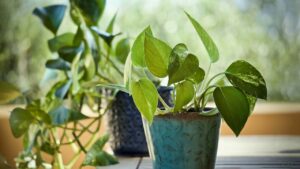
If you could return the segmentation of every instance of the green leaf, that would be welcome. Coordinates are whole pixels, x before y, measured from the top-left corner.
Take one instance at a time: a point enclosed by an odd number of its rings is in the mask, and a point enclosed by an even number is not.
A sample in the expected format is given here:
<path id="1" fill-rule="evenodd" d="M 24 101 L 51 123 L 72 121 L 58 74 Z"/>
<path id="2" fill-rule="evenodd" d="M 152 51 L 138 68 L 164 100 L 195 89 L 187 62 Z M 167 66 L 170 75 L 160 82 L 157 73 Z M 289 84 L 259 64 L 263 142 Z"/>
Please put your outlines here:
<path id="1" fill-rule="evenodd" d="M 56 69 L 66 71 L 71 70 L 70 64 L 62 59 L 60 58 L 56 59 L 51 59 L 46 62 L 46 67 L 50 69 Z"/>
<path id="2" fill-rule="evenodd" d="M 66 8 L 66 5 L 51 5 L 53 6 L 49 6 L 42 8 L 35 8 L 33 12 L 33 14 L 39 17 L 43 23 L 45 27 L 49 29 L 53 34 L 57 34 L 56 33 L 64 17 L 65 12 Z"/>
<path id="3" fill-rule="evenodd" d="M 51 124 L 51 119 L 49 115 L 50 114 L 48 114 L 42 110 L 38 109 L 32 109 L 28 108 L 27 111 L 30 111 L 32 116 L 35 118 L 33 119 L 39 120 L 37 121 L 44 122 L 46 124 Z"/>
<path id="4" fill-rule="evenodd" d="M 257 98 L 250 95 L 245 94 L 247 98 L 249 106 L 250 114 L 248 115 L 251 115 L 254 109 L 257 99 Z"/>
<path id="5" fill-rule="evenodd" d="M 105 166 L 118 163 L 117 159 L 112 155 L 109 154 L 103 150 L 104 145 L 106 144 L 109 139 L 109 137 L 108 135 L 104 135 L 104 136 L 98 139 L 88 151 L 85 157 L 84 161 L 82 165 L 84 166 L 88 165 L 93 166 Z"/>
<path id="6" fill-rule="evenodd" d="M 109 47 L 112 45 L 112 42 L 115 37 L 121 35 L 121 33 L 113 34 L 111 34 L 107 32 L 99 30 L 96 26 L 94 26 L 90 28 L 99 35 L 105 42 Z"/>
<path id="7" fill-rule="evenodd" d="M 48 46 L 51 51 L 52 52 L 56 52 L 61 48 L 67 46 L 72 46 L 73 44 L 74 39 L 75 35 L 72 33 L 64 33 L 64 34 L 57 36 L 56 36 L 53 38 L 49 40 L 48 41 Z"/>
<path id="8" fill-rule="evenodd" d="M 55 109 L 50 111 L 49 114 L 53 125 L 59 125 L 66 124 L 68 122 L 70 115 L 70 110 L 64 107 L 64 106 L 60 106 L 56 108 Z"/>
<path id="9" fill-rule="evenodd" d="M 192 17 L 186 12 L 185 12 L 190 21 L 194 27 L 197 33 L 204 45 L 209 55 L 210 59 L 212 63 L 216 62 L 219 58 L 219 52 L 215 44 L 209 35 L 201 25 Z"/>
<path id="10" fill-rule="evenodd" d="M 55 95 L 57 98 L 64 99 L 68 92 L 72 83 L 72 80 L 68 80 L 68 81 L 63 82 L 57 89 L 55 92 Z"/>
<path id="11" fill-rule="evenodd" d="M 205 72 L 202 68 L 198 67 L 197 69 L 192 75 L 187 78 L 187 79 L 191 81 L 195 84 L 198 84 L 202 82 L 204 78 L 205 74 Z"/>
<path id="12" fill-rule="evenodd" d="M 231 84 L 239 88 L 244 91 L 248 94 L 258 98 L 265 99 L 267 99 L 267 92 L 266 83 L 263 77 L 259 71 L 253 66 L 249 63 L 245 61 L 241 60 L 239 60 L 234 62 L 229 66 L 225 72 L 226 74 L 227 79 L 229 80 Z"/>
<path id="13" fill-rule="evenodd" d="M 80 11 L 84 17 L 85 21 L 88 25 L 97 25 L 99 20 L 101 17 L 104 11 L 104 9 L 106 4 L 106 0 L 73 0 L 74 4 L 80 9 Z"/>
<path id="14" fill-rule="evenodd" d="M 188 54 L 188 50 L 185 44 L 179 43 L 172 49 L 171 54 L 169 59 L 169 63 L 168 70 L 169 75 L 176 72 L 179 68 L 182 63 L 183 63 L 185 58 L 186 58 Z"/>
<path id="15" fill-rule="evenodd" d="M 123 38 L 125 39 L 121 39 L 117 44 L 116 49 L 116 56 L 119 61 L 124 64 L 130 51 L 130 46 L 129 39 L 127 38 Z"/>
<path id="16" fill-rule="evenodd" d="M 0 104 L 3 104 L 15 99 L 21 95 L 21 94 L 18 88 L 11 84 L 6 82 L 0 81 Z"/>
<path id="17" fill-rule="evenodd" d="M 81 53 L 84 50 L 83 45 L 79 45 L 81 46 L 67 46 L 63 47 L 58 50 L 59 57 L 66 61 L 71 63 L 77 54 Z"/>
<path id="18" fill-rule="evenodd" d="M 145 62 L 150 72 L 154 75 L 158 77 L 162 78 L 168 75 L 168 70 L 169 58 L 172 49 L 164 42 L 151 36 L 151 35 L 146 34 L 145 39 L 144 49 L 145 51 Z"/>
<path id="19" fill-rule="evenodd" d="M 248 101 L 246 96 L 242 91 L 237 88 L 231 86 L 228 86 L 224 87 L 219 87 L 214 90 L 213 95 L 216 105 L 221 114 L 225 121 L 235 134 L 237 136 L 239 135 L 245 124 L 247 120 L 250 113 Z"/>
<path id="20" fill-rule="evenodd" d="M 144 46 L 145 38 L 145 34 L 148 34 L 152 36 L 152 31 L 149 25 L 145 30 L 141 32 L 135 40 L 132 47 L 131 52 L 131 57 L 133 65 L 137 66 L 144 67 L 146 66 L 145 61 L 145 55 Z"/>
<path id="21" fill-rule="evenodd" d="M 113 17 L 109 23 L 109 24 L 106 29 L 106 32 L 109 33 L 113 33 L 114 24 L 117 16 L 117 12 L 116 12 Z"/>
<path id="22" fill-rule="evenodd" d="M 197 71 L 199 67 L 199 63 L 198 59 L 195 55 L 191 54 L 188 54 L 185 59 L 184 59 L 182 63 L 179 62 L 179 66 L 177 70 L 174 72 L 169 71 L 169 80 L 168 85 L 178 82 L 182 81 L 182 80 L 186 79 L 192 75 Z"/>
<path id="23" fill-rule="evenodd" d="M 30 112 L 24 109 L 20 108 L 15 108 L 11 113 L 9 119 L 10 127 L 14 136 L 14 137 L 18 138 L 22 136 L 28 129 L 30 125 L 34 119 Z"/>
<path id="24" fill-rule="evenodd" d="M 192 82 L 188 81 L 183 81 L 175 86 L 176 95 L 175 97 L 175 101 L 174 112 L 178 112 L 179 111 L 193 99 L 195 92 L 195 90 Z"/>
<path id="25" fill-rule="evenodd" d="M 140 79 L 139 81 L 133 82 L 132 81 L 131 88 L 132 86 L 131 92 L 132 90 L 132 95 L 134 102 L 136 106 L 143 116 L 147 119 L 149 123 L 152 123 L 153 117 L 157 107 L 158 103 L 158 94 L 157 90 L 155 86 L 150 80 L 146 79 Z"/>

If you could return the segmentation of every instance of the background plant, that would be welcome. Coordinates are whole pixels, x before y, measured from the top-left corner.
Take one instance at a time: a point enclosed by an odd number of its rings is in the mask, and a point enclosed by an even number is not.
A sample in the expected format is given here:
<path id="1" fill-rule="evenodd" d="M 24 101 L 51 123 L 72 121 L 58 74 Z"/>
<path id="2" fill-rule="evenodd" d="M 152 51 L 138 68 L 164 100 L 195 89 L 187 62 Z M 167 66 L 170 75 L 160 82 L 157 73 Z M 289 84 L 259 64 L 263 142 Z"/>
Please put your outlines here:
<path id="1" fill-rule="evenodd" d="M 210 59 L 210 63 L 206 72 L 200 67 L 198 57 L 188 51 L 187 45 L 180 43 L 173 48 L 163 41 L 154 37 L 150 27 L 147 27 L 136 39 L 133 45 L 131 58 L 133 66 L 141 69 L 148 70 L 155 76 L 161 78 L 168 77 L 168 85 L 174 85 L 174 91 L 173 95 L 174 107 L 169 107 L 159 95 L 153 83 L 146 76 L 140 77 L 131 76 L 128 81 L 127 88 L 131 93 L 137 107 L 144 117 L 151 123 L 155 115 L 169 113 L 200 112 L 200 114 L 209 116 L 220 112 L 225 121 L 237 136 L 238 136 L 252 111 L 257 98 L 267 99 L 267 90 L 265 81 L 259 71 L 249 63 L 243 60 L 239 60 L 234 62 L 223 72 L 217 74 L 208 80 L 208 78 L 211 67 L 219 58 L 219 52 L 215 44 L 205 30 L 196 20 L 186 13 L 188 18 L 194 27 L 199 37 L 202 41 Z M 205 110 L 208 98 L 212 95 L 217 107 L 207 111 Z M 231 86 L 218 83 L 222 77 L 226 77 L 227 81 L 233 85 Z M 157 108 L 158 100 L 162 102 L 164 106 L 162 110 Z M 140 50 L 134 51 L 138 46 Z M 131 65 L 129 60 L 128 65 Z"/>
<path id="2" fill-rule="evenodd" d="M 122 67 L 129 52 L 129 41 L 127 37 L 122 36 L 116 44 L 115 40 L 121 33 L 114 34 L 113 29 L 116 18 L 116 13 L 112 18 L 107 27 L 103 30 L 98 26 L 98 22 L 101 17 L 105 7 L 106 1 L 104 0 L 100 1 L 92 0 L 88 2 L 79 0 L 70 0 L 69 13 L 76 28 L 76 32 L 69 32 L 58 34 L 58 30 L 61 24 L 67 10 L 67 6 L 62 4 L 48 6 L 41 8 L 35 8 L 33 12 L 42 22 L 45 27 L 55 36 L 48 41 L 49 50 L 53 53 L 54 57 L 46 62 L 46 67 L 52 71 L 45 75 L 45 82 L 52 84 L 47 92 L 41 97 L 36 98 L 24 93 L 24 97 L 27 103 L 25 108 L 17 108 L 12 111 L 10 117 L 10 124 L 13 134 L 17 139 L 23 135 L 24 149 L 16 160 L 18 168 L 37 168 L 41 167 L 68 168 L 72 168 L 82 152 L 86 154 L 82 165 L 89 165 L 96 166 L 113 164 L 117 163 L 116 158 L 104 151 L 103 147 L 108 140 L 108 135 L 98 138 L 98 133 L 100 128 L 103 115 L 107 112 L 111 105 L 113 95 L 108 95 L 100 88 L 96 88 L 94 84 L 117 83 L 123 75 Z M 12 85 L 2 82 L 1 84 L 2 90 L 7 93 L 1 94 L 1 102 L 5 102 L 13 99 L 20 93 Z M 72 146 L 74 153 L 72 160 L 65 164 L 63 162 L 60 150 L 64 146 Z M 82 113 L 84 103 L 94 112 L 94 117 L 89 117 Z M 82 137 L 84 133 L 89 133 L 91 136 L 86 143 L 82 143 Z M 44 160 L 43 153 L 47 153 L 53 157 L 51 162 Z M 89 124 L 85 125 L 81 122 L 86 119 L 90 119 Z M 95 130 L 90 129 L 95 125 Z"/>

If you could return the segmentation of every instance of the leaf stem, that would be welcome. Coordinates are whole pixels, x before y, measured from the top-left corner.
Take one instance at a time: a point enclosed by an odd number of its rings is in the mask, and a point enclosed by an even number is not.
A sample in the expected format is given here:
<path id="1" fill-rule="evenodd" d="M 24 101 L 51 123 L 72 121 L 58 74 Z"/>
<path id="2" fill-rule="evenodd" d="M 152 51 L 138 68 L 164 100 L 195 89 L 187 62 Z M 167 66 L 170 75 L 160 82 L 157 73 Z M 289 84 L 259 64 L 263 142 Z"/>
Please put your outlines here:
<path id="1" fill-rule="evenodd" d="M 171 110 L 171 106 L 170 108 L 168 105 L 163 99 L 160 95 L 159 93 L 158 95 L 159 101 L 162 103 L 166 110 Z"/>

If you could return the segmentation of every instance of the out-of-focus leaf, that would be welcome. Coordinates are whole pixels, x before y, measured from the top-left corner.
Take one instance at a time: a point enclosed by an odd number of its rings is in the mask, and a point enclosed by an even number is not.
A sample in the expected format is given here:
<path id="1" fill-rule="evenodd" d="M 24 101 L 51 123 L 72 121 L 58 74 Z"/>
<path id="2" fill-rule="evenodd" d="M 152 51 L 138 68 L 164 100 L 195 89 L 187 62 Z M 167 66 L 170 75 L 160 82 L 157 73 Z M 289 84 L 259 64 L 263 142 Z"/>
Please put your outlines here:
<path id="1" fill-rule="evenodd" d="M 48 153 L 50 155 L 54 155 L 57 150 L 56 151 L 55 147 L 48 142 L 43 142 L 42 147 L 41 145 L 41 150 L 44 152 Z"/>
<path id="2" fill-rule="evenodd" d="M 21 94 L 18 88 L 11 84 L 6 82 L 0 81 L 0 104 L 3 104 L 15 99 L 21 95 Z"/>
<path id="3" fill-rule="evenodd" d="M 265 99 L 267 98 L 267 92 L 266 83 L 263 77 L 259 71 L 253 66 L 249 63 L 245 61 L 241 60 L 239 60 L 234 62 L 226 69 L 225 73 L 227 78 L 230 82 L 233 85 L 239 88 L 244 91 L 248 94 L 258 98 Z"/>
<path id="4" fill-rule="evenodd" d="M 97 25 L 99 20 L 101 17 L 104 10 L 106 4 L 106 0 L 72 0 L 76 6 L 80 9 L 80 11 L 84 17 L 85 21 L 88 25 Z"/>
<path id="5" fill-rule="evenodd" d="M 66 8 L 66 5 L 52 5 L 42 8 L 42 7 L 34 9 L 33 14 L 39 17 L 43 23 L 45 27 L 49 29 L 53 34 L 57 34 L 56 33 L 64 17 L 65 12 Z"/>
<path id="6" fill-rule="evenodd" d="M 94 26 L 90 28 L 95 32 L 104 40 L 106 44 L 110 47 L 114 38 L 119 35 L 121 35 L 121 33 L 114 34 L 110 34 L 110 33 L 99 30 L 96 26 Z"/>
<path id="7" fill-rule="evenodd" d="M 46 67 L 50 69 L 56 69 L 66 71 L 71 70 L 70 64 L 62 59 L 60 58 L 56 59 L 51 59 L 46 62 Z"/>
<path id="8" fill-rule="evenodd" d="M 108 33 L 112 33 L 111 34 L 113 33 L 114 24 L 117 16 L 117 12 L 116 12 L 113 17 L 109 23 L 109 24 L 106 29 L 107 34 Z"/>
<path id="9" fill-rule="evenodd" d="M 119 61 L 124 64 L 130 51 L 130 46 L 129 39 L 127 38 L 123 38 L 125 39 L 121 39 L 117 44 L 116 49 L 116 56 Z"/>
<path id="10" fill-rule="evenodd" d="M 70 115 L 70 110 L 64 107 L 65 106 L 60 106 L 55 109 L 50 111 L 49 114 L 53 125 L 59 125 L 66 124 L 68 122 Z"/>
<path id="11" fill-rule="evenodd" d="M 84 48 L 83 49 L 83 44 L 79 45 L 81 46 L 67 46 L 63 47 L 58 50 L 59 56 L 61 58 L 64 60 L 70 62 L 71 64 L 76 55 L 82 52 Z"/>
<path id="12" fill-rule="evenodd" d="M 87 55 L 86 55 L 84 64 L 85 68 L 85 79 L 89 80 L 93 78 L 96 72 L 96 65 L 94 61 L 95 61 L 93 57 L 91 57 L 93 56 L 89 54 Z"/>
<path id="13" fill-rule="evenodd" d="M 214 42 L 209 35 L 201 25 L 192 17 L 186 12 L 185 12 L 196 31 L 204 45 L 210 57 L 211 62 L 213 63 L 217 61 L 218 61 L 219 57 L 219 53 L 218 49 L 215 44 Z"/>
<path id="14" fill-rule="evenodd" d="M 14 136 L 14 137 L 18 138 L 22 136 L 28 129 L 30 125 L 34 119 L 34 118 L 29 111 L 26 110 L 21 108 L 15 108 L 11 113 L 9 119 L 10 127 Z"/>
<path id="15" fill-rule="evenodd" d="M 112 89 L 119 90 L 124 92 L 129 93 L 129 92 L 125 86 L 117 84 L 99 84 L 96 86 L 101 87 L 103 87 L 108 89 Z"/>
<path id="16" fill-rule="evenodd" d="M 88 151 L 84 160 L 83 164 L 84 166 L 88 165 L 93 166 L 105 166 L 109 165 L 116 164 L 118 163 L 117 159 L 112 155 L 109 154 L 103 150 L 104 145 L 106 144 L 109 139 L 109 137 L 108 135 L 104 135 L 104 136 L 98 139 Z"/>
<path id="17" fill-rule="evenodd" d="M 148 27 L 139 34 L 135 40 L 132 47 L 131 57 L 133 65 L 137 66 L 144 67 L 146 66 L 145 59 L 144 45 L 145 39 L 145 35 L 147 34 L 152 36 L 152 31 L 149 25 Z"/>
<path id="18" fill-rule="evenodd" d="M 67 46 L 72 46 L 73 44 L 74 39 L 75 35 L 72 33 L 65 33 L 48 40 L 48 45 L 49 49 L 53 52 L 57 52 L 60 48 Z"/>
<path id="19" fill-rule="evenodd" d="M 57 98 L 64 99 L 68 92 L 72 83 L 72 81 L 70 80 L 63 82 L 60 87 L 59 86 L 55 92 L 55 95 Z"/>
<path id="20" fill-rule="evenodd" d="M 151 35 L 146 34 L 145 39 L 144 49 L 145 51 L 145 61 L 148 68 L 151 73 L 156 76 L 162 78 L 168 75 L 168 70 L 169 58 L 172 49 L 164 42 L 151 36 Z"/>

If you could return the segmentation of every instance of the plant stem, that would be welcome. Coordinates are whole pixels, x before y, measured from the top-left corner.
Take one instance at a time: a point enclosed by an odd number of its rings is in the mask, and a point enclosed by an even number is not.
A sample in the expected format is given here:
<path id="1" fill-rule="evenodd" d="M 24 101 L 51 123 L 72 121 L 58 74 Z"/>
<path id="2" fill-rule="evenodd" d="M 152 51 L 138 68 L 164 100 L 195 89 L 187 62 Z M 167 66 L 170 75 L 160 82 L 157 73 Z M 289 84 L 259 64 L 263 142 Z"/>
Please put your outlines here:
<path id="1" fill-rule="evenodd" d="M 206 87 L 209 86 L 210 83 L 217 77 L 221 75 L 225 74 L 225 72 L 220 72 L 222 73 L 219 73 L 215 75 L 207 82 Z"/>
<path id="2" fill-rule="evenodd" d="M 219 86 L 213 85 L 208 87 L 204 90 L 204 91 L 200 96 L 198 101 L 198 105 L 200 105 L 201 100 L 202 102 L 201 109 L 202 111 L 205 105 L 203 101 L 205 98 L 206 93 L 209 89 L 214 88 Z"/>
<path id="3" fill-rule="evenodd" d="M 158 97 L 161 103 L 162 103 L 166 110 L 171 110 L 171 107 L 168 106 L 160 95 L 159 93 L 158 96 Z"/>

